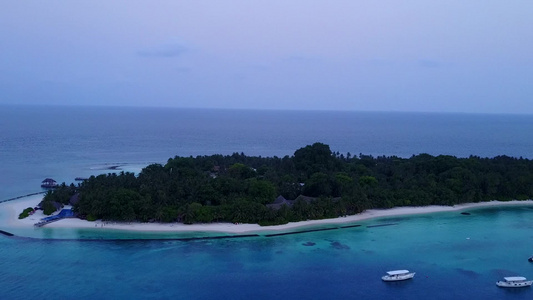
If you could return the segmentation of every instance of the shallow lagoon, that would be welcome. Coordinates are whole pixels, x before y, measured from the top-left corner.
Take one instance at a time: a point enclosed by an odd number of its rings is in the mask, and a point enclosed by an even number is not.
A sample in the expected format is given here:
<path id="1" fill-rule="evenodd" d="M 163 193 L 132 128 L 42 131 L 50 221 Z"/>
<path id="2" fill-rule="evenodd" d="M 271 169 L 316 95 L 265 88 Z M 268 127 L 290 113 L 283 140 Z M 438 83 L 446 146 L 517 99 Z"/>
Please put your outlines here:
<path id="1" fill-rule="evenodd" d="M 264 236 L 236 239 L 184 241 L 114 241 L 40 240 L 0 237 L 0 252 L 5 259 L 0 262 L 0 295 L 2 299 L 17 298 L 22 290 L 29 291 L 38 298 L 148 298 L 166 298 L 178 296 L 189 299 L 235 298 L 240 299 L 319 299 L 344 297 L 370 299 L 423 299 L 431 295 L 431 299 L 530 299 L 533 295 L 533 289 L 507 290 L 496 287 L 495 282 L 504 276 L 521 275 L 533 279 L 533 265 L 526 260 L 533 250 L 533 210 L 531 206 L 472 209 L 467 217 L 456 212 L 435 213 L 424 215 L 381 218 L 359 222 L 360 227 L 269 237 Z M 379 278 L 386 270 L 406 268 L 418 273 L 414 279 L 406 282 L 384 283 Z M 144 234 L 129 235 L 138 239 Z M 66 281 L 71 288 L 64 289 Z M 374 225 L 395 224 L 387 226 Z"/>

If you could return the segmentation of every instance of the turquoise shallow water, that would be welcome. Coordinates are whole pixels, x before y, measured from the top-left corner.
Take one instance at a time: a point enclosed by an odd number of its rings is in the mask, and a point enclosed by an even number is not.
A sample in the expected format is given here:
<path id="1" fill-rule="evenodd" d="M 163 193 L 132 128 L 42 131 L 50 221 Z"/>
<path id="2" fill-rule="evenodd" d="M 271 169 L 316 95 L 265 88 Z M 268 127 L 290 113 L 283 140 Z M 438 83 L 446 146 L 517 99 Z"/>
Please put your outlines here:
<path id="1" fill-rule="evenodd" d="M 533 264 L 527 262 L 527 257 L 533 254 L 533 209 L 521 206 L 472 210 L 469 217 L 455 212 L 377 219 L 358 223 L 360 227 L 273 237 L 186 241 L 157 240 L 111 241 L 105 238 L 173 238 L 169 236 L 86 230 L 29 229 L 29 234 L 55 240 L 12 238 L 0 234 L 0 299 L 348 299 L 533 299 L 533 289 L 508 290 L 495 287 L 495 282 L 504 276 L 521 275 L 533 279 Z M 75 177 L 108 172 L 105 167 L 120 164 L 125 171 L 134 171 L 151 162 L 164 162 L 175 155 L 229 154 L 241 151 L 248 155 L 278 156 L 291 155 L 298 148 L 318 141 L 330 144 L 332 151 L 407 157 L 419 153 L 486 156 L 505 155 L 533 158 L 533 120 L 532 116 L 440 114 L 248 111 L 65 107 L 0 107 L 0 200 L 39 191 L 39 184 L 46 177 L 69 182 Z M 387 270 L 406 268 L 418 273 L 412 281 L 386 284 L 379 279 Z M 366 227 L 391 223 L 396 225 L 377 227 Z M 75 238 L 94 238 L 90 241 L 80 241 Z M 0 219 L 6 214 L 0 210 Z"/>
<path id="2" fill-rule="evenodd" d="M 40 299 L 83 298 L 115 299 L 120 298 L 148 298 L 161 299 L 179 296 L 188 299 L 217 299 L 224 298 L 251 299 L 305 299 L 344 298 L 381 299 L 393 297 L 399 299 L 439 299 L 532 299 L 533 289 L 527 289 L 510 291 L 496 287 L 495 282 L 504 276 L 519 275 L 533 278 L 533 265 L 526 260 L 533 251 L 533 210 L 531 206 L 517 206 L 469 210 L 469 217 L 456 212 L 377 219 L 357 223 L 361 227 L 273 237 L 264 236 L 231 240 L 173 241 L 114 241 L 40 240 L 0 237 L 0 255 L 5 258 L 0 263 L 0 299 L 16 298 L 22 294 Z M 418 273 L 412 281 L 388 284 L 381 282 L 380 277 L 386 270 L 406 268 Z M 395 225 L 373 227 L 385 224 Z"/>

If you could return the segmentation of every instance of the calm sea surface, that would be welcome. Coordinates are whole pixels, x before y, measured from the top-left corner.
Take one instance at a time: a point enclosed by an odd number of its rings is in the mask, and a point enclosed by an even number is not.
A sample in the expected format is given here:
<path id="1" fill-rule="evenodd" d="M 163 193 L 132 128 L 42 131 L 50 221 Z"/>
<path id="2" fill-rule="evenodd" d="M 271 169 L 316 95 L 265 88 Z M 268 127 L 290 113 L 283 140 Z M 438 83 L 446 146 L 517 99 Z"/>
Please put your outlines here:
<path id="1" fill-rule="evenodd" d="M 525 206 L 471 210 L 470 217 L 455 212 L 396 218 L 377 219 L 358 223 L 361 227 L 283 236 L 195 241 L 86 241 L 73 239 L 49 240 L 0 237 L 0 299 L 167 299 L 386 299 L 533 299 L 533 289 L 506 290 L 497 288 L 494 283 L 503 276 L 520 275 L 533 279 L 533 265 L 526 260 L 533 252 L 533 209 Z M 296 149 L 318 141 L 329 144 L 332 150 L 344 153 L 408 157 L 420 153 L 491 157 L 498 155 L 533 158 L 533 115 L 489 115 L 357 112 L 319 112 L 68 107 L 0 106 L 0 200 L 40 191 L 39 184 L 46 176 L 69 183 L 76 177 L 109 172 L 108 167 L 117 166 L 126 171 L 135 171 L 152 162 L 164 163 L 169 157 L 240 152 L 250 155 L 275 156 L 292 155 Z M 117 234 L 43 228 L 27 235 L 57 238 L 110 237 L 156 238 L 160 236 Z M 379 279 L 386 270 L 407 268 L 417 272 L 415 279 L 407 282 L 386 284 Z M 396 224 L 391 226 L 373 227 L 381 224 Z M 0 204 L 0 219 L 5 215 Z"/>

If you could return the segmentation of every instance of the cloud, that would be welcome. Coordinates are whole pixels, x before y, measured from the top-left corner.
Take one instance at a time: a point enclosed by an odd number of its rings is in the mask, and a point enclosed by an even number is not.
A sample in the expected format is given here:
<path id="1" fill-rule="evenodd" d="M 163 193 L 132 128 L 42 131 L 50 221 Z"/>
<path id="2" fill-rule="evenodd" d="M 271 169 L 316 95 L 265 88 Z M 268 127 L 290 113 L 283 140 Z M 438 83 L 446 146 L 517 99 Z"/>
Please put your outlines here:
<path id="1" fill-rule="evenodd" d="M 155 47 L 141 50 L 137 54 L 143 57 L 165 58 L 169 58 L 178 57 L 189 51 L 189 49 L 185 46 L 181 44 L 177 43 L 170 44 L 166 44 Z"/>
<path id="2" fill-rule="evenodd" d="M 298 54 L 294 54 L 285 58 L 284 61 L 288 62 L 301 63 L 312 63 L 321 62 L 321 58 L 320 58 L 316 56 L 304 55 Z"/>
<path id="3" fill-rule="evenodd" d="M 377 67 L 393 67 L 397 65 L 397 63 L 395 60 L 383 58 L 373 58 L 368 61 L 370 65 L 370 66 Z"/>
<path id="4" fill-rule="evenodd" d="M 439 62 L 434 60 L 426 59 L 420 59 L 422 60 L 418 60 L 418 62 L 417 62 L 420 67 L 429 68 L 437 68 L 442 66 L 443 65 Z"/>
<path id="5" fill-rule="evenodd" d="M 174 68 L 174 72 L 175 71 L 179 73 L 187 73 L 191 72 L 191 69 L 187 67 L 176 67 L 178 68 Z"/>

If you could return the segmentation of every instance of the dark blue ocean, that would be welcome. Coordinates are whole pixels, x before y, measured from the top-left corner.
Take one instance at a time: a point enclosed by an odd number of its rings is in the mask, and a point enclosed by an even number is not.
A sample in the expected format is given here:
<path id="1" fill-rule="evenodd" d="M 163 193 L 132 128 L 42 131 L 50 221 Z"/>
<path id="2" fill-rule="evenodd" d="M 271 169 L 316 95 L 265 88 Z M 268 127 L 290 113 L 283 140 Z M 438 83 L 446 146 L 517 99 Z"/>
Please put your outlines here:
<path id="1" fill-rule="evenodd" d="M 352 299 L 533 299 L 533 289 L 508 290 L 497 288 L 494 283 L 503 276 L 520 275 L 533 279 L 533 265 L 526 260 L 533 252 L 533 209 L 525 206 L 471 210 L 468 218 L 456 212 L 376 219 L 360 222 L 361 227 L 275 237 L 190 241 L 111 241 L 107 240 L 85 241 L 73 239 L 48 240 L 0 236 L 0 299 Z M 247 155 L 278 156 L 292 155 L 298 148 L 317 142 L 329 144 L 333 152 L 408 157 L 420 153 L 490 157 L 500 155 L 533 158 L 533 115 L 436 114 L 432 113 L 278 111 L 36 106 L 0 106 L 0 200 L 40 191 L 40 183 L 46 176 L 69 183 L 75 178 L 110 172 L 109 167 L 116 166 L 121 170 L 137 172 L 149 163 L 163 163 L 172 156 L 243 153 Z M 386 270 L 408 268 L 418 273 L 413 281 L 385 284 L 379 279 Z M 53 228 L 43 228 L 45 236 L 54 238 L 61 234 Z M 6 215 L 0 203 L 0 219 Z M 371 227 L 391 223 L 395 226 Z M 89 233 L 73 233 L 80 237 Z"/>

